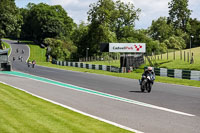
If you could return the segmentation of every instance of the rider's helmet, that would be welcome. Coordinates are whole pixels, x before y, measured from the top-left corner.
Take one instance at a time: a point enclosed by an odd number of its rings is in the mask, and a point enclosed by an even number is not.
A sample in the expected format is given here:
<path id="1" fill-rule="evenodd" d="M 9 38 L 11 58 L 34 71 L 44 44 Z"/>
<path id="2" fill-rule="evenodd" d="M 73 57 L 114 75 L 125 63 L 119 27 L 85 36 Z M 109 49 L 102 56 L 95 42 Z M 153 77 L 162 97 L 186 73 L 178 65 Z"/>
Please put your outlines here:
<path id="1" fill-rule="evenodd" d="M 148 69 L 147 69 L 150 73 L 152 71 L 152 67 L 148 67 Z"/>

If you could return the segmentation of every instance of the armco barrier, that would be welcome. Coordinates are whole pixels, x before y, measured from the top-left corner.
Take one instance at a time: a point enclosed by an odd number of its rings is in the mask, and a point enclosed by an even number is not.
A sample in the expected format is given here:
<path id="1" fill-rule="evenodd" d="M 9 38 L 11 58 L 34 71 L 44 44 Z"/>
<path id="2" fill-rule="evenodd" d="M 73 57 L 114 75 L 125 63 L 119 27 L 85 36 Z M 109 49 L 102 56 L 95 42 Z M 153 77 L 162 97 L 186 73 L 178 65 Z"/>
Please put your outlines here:
<path id="1" fill-rule="evenodd" d="M 154 70 L 155 74 L 160 76 L 160 68 L 154 68 Z"/>
<path id="2" fill-rule="evenodd" d="M 112 66 L 100 65 L 88 64 L 76 62 L 72 62 L 60 61 L 54 61 L 56 60 L 52 61 L 52 63 L 57 65 L 68 66 L 77 67 L 91 69 L 97 70 L 101 70 L 113 72 L 120 73 L 121 71 L 121 69 L 117 67 Z"/>
<path id="3" fill-rule="evenodd" d="M 158 68 L 156 68 L 152 67 L 154 68 L 153 69 L 155 73 L 155 75 L 169 77 L 175 78 L 186 79 L 195 80 L 200 81 L 200 71 L 183 70 L 175 69 Z M 146 69 L 147 69 L 147 67 L 143 68 Z"/>
<path id="4" fill-rule="evenodd" d="M 194 71 L 186 70 L 174 69 L 158 68 L 154 68 L 153 66 L 153 69 L 155 73 L 155 75 L 168 77 L 184 79 L 187 79 L 200 81 L 200 71 Z M 56 61 L 55 60 L 51 62 L 54 64 L 68 66 L 84 68 L 90 69 L 101 70 L 113 72 L 120 73 L 123 71 L 120 68 L 112 66 L 99 65 L 89 64 L 82 63 L 76 62 L 72 62 Z M 147 68 L 146 66 L 145 69 Z"/>
<path id="5" fill-rule="evenodd" d="M 190 79 L 191 75 L 191 71 L 187 70 L 182 70 L 182 79 Z"/>
<path id="6" fill-rule="evenodd" d="M 191 71 L 191 75 L 190 79 L 193 80 L 195 80 L 200 81 L 200 71 Z"/>
<path id="7" fill-rule="evenodd" d="M 174 69 L 167 69 L 167 77 L 170 77 L 174 78 Z"/>

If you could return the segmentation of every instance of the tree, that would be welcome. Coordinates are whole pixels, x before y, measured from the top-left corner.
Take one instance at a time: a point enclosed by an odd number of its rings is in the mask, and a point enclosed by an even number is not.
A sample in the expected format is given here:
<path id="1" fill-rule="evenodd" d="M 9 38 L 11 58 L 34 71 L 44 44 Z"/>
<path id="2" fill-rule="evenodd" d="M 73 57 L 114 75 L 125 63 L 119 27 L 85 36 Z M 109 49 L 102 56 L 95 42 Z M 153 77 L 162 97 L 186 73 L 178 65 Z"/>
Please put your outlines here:
<path id="1" fill-rule="evenodd" d="M 131 31 L 134 29 L 135 25 L 135 21 L 140 19 L 138 14 L 142 11 L 139 9 L 135 9 L 134 5 L 130 3 L 126 4 L 125 3 L 120 1 L 121 0 L 118 0 L 117 2 L 116 0 L 115 7 L 116 10 L 114 15 L 115 20 L 111 23 L 113 29 L 111 30 L 115 32 L 118 40 L 119 40 L 123 37 L 125 37 L 124 34 L 124 32 Z"/>
<path id="2" fill-rule="evenodd" d="M 29 24 L 28 24 L 30 20 L 28 20 L 28 18 L 29 10 L 26 8 L 20 8 L 20 13 L 22 17 L 23 15 L 23 23 L 21 29 L 21 34 L 20 35 L 21 39 L 26 39 L 30 40 L 34 37 L 32 37 L 32 33 L 30 29 L 29 30 L 30 26 Z"/>
<path id="3" fill-rule="evenodd" d="M 186 48 L 186 44 L 184 39 L 182 37 L 176 36 L 171 36 L 170 38 L 164 41 L 164 42 L 167 47 L 167 48 L 172 49 L 182 49 Z"/>
<path id="4" fill-rule="evenodd" d="M 116 36 L 116 34 L 110 30 L 110 28 L 108 24 L 107 23 L 103 24 L 95 25 L 95 23 L 93 23 L 89 25 L 88 33 L 86 40 L 87 38 L 87 43 L 85 48 L 90 48 L 90 52 L 89 55 L 93 55 L 95 53 L 100 53 L 100 43 L 107 42 L 115 42 L 117 41 Z"/>
<path id="5" fill-rule="evenodd" d="M 83 21 L 81 24 L 77 26 L 73 32 L 72 36 L 71 38 L 74 43 L 75 44 L 77 48 L 77 53 L 79 53 L 75 56 L 78 58 L 85 56 L 87 45 L 89 43 L 88 40 L 89 39 L 88 32 L 88 25 L 86 25 Z"/>
<path id="6" fill-rule="evenodd" d="M 22 18 L 19 13 L 19 11 L 16 6 L 14 0 L 1 0 L 0 3 L 0 41 L 3 37 L 7 36 L 12 35 L 10 34 L 17 36 L 15 37 L 19 37 L 21 25 L 22 25 Z"/>
<path id="7" fill-rule="evenodd" d="M 190 19 L 189 23 L 190 25 L 190 29 L 188 29 L 188 33 L 189 37 L 188 38 L 188 42 L 189 42 L 191 38 L 192 45 L 193 47 L 196 46 L 200 46 L 200 21 L 195 18 L 196 19 Z M 193 38 L 190 37 L 193 36 Z"/>
<path id="8" fill-rule="evenodd" d="M 28 11 L 24 10 L 23 14 L 25 19 L 24 22 L 25 22 L 23 26 L 23 33 L 30 35 L 27 37 L 32 37 L 33 39 L 34 40 L 38 40 L 36 41 L 41 42 L 46 38 L 60 38 L 64 39 L 69 40 L 74 24 L 72 19 L 68 16 L 66 12 L 62 7 L 58 5 L 54 6 L 46 5 L 48 4 L 41 3 L 37 5 L 35 4 L 29 3 L 27 7 L 28 7 Z"/>
<path id="9" fill-rule="evenodd" d="M 78 46 L 79 41 L 80 42 L 84 35 L 87 35 L 88 31 L 88 25 L 86 24 L 82 21 L 80 25 L 79 23 L 78 27 L 77 25 L 73 31 L 71 38 L 74 43 Z"/>
<path id="10" fill-rule="evenodd" d="M 109 24 L 113 22 L 112 20 L 114 20 L 115 11 L 114 8 L 115 10 L 115 5 L 113 1 L 111 0 L 98 0 L 98 2 L 96 3 L 90 4 L 89 8 L 90 7 L 91 8 L 88 12 L 88 21 L 92 23 L 103 24 L 107 23 Z"/>
<path id="11" fill-rule="evenodd" d="M 99 47 L 101 42 L 112 42 L 116 41 L 116 37 L 115 33 L 111 31 L 110 26 L 114 19 L 115 10 L 112 9 L 115 9 L 115 5 L 113 1 L 111 0 L 99 0 L 95 5 L 95 3 L 90 5 L 91 9 L 88 12 L 88 21 L 90 21 L 90 23 L 88 31 L 88 36 L 87 34 L 88 40 L 86 46 L 86 47 L 90 48 L 90 53 L 88 54 L 92 54 L 100 52 L 100 47 Z"/>
<path id="12" fill-rule="evenodd" d="M 44 41 L 44 43 L 50 47 L 51 49 L 50 54 L 54 59 L 59 60 L 66 60 L 70 58 L 72 53 L 75 53 L 77 49 L 74 45 L 69 42 L 65 42 L 61 40 L 50 38 L 46 38 Z"/>
<path id="13" fill-rule="evenodd" d="M 171 24 L 167 24 L 167 20 L 166 17 L 161 17 L 156 20 L 154 20 L 153 19 L 152 24 L 149 29 L 149 35 L 155 40 L 160 40 L 158 41 L 162 42 L 167 39 L 171 36 L 173 35 L 173 26 L 172 28 Z"/>
<path id="14" fill-rule="evenodd" d="M 169 9 L 169 12 L 168 23 L 172 23 L 172 25 L 173 25 L 175 29 L 179 28 L 183 30 L 184 31 L 186 31 L 187 27 L 187 24 L 188 22 L 192 11 L 188 9 L 188 0 L 172 0 L 172 1 L 168 3 L 170 11 Z"/>
<path id="15" fill-rule="evenodd" d="M 90 49 L 90 54 L 97 53 L 99 52 L 99 46 L 101 42 L 116 42 L 122 39 L 127 38 L 131 39 L 130 35 L 134 29 L 134 23 L 137 18 L 138 20 L 138 14 L 140 10 L 141 9 L 134 10 L 134 5 L 130 3 L 126 4 L 120 1 L 119 0 L 115 2 L 112 0 L 98 0 L 98 2 L 90 5 L 91 9 L 88 12 L 88 20 L 90 23 L 88 31 L 88 41 L 87 45 Z"/>

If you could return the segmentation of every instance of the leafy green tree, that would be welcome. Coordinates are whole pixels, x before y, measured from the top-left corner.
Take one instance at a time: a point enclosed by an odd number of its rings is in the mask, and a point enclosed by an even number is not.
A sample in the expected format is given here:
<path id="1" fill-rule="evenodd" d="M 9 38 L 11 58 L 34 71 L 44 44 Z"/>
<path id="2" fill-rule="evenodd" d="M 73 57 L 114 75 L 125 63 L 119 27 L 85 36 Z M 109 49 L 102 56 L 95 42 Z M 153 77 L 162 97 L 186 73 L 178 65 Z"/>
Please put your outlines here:
<path id="1" fill-rule="evenodd" d="M 114 16 L 114 20 L 111 24 L 113 29 L 111 30 L 115 32 L 118 40 L 119 40 L 123 37 L 126 37 L 125 34 L 127 35 L 127 32 L 130 31 L 130 32 L 134 29 L 135 25 L 135 21 L 138 20 L 139 20 L 139 13 L 142 11 L 139 9 L 135 9 L 134 5 L 130 3 L 126 4 L 125 3 L 120 1 L 121 0 L 118 0 L 117 2 L 116 0 L 115 7 L 116 10 Z"/>
<path id="2" fill-rule="evenodd" d="M 71 56 L 71 54 L 76 52 L 77 48 L 75 46 L 68 42 L 68 43 L 61 40 L 50 38 L 46 38 L 44 41 L 45 44 L 49 46 L 50 46 L 51 49 L 50 54 L 52 57 L 53 58 L 57 60 L 68 60 Z"/>
<path id="3" fill-rule="evenodd" d="M 112 32 L 110 28 L 111 24 L 114 19 L 115 10 L 112 9 L 115 9 L 115 5 L 113 1 L 111 0 L 99 0 L 98 2 L 90 5 L 91 9 L 88 12 L 88 19 L 90 22 L 89 28 L 88 31 L 88 36 L 87 34 L 88 40 L 86 46 L 86 47 L 90 48 L 90 50 L 89 54 L 93 55 L 92 54 L 100 52 L 100 43 L 103 42 L 112 42 L 116 41 L 116 36 L 114 32 Z"/>
<path id="4" fill-rule="evenodd" d="M 188 8 L 188 0 L 172 0 L 172 1 L 168 3 L 169 7 L 169 13 L 168 22 L 173 24 L 171 25 L 173 25 L 175 29 L 179 28 L 183 30 L 184 31 L 186 31 L 188 22 L 192 11 L 189 9 Z"/>
<path id="5" fill-rule="evenodd" d="M 83 21 L 81 24 L 77 26 L 73 32 L 72 37 L 71 36 L 72 40 L 76 46 L 77 48 L 77 53 L 76 57 L 79 58 L 85 56 L 87 46 L 89 42 L 88 41 L 89 38 L 88 33 L 88 25 L 86 25 Z"/>
<path id="6" fill-rule="evenodd" d="M 0 41 L 3 37 L 7 36 L 14 35 L 17 37 L 19 37 L 21 25 L 22 25 L 22 18 L 19 13 L 19 11 L 15 4 L 14 0 L 0 0 Z"/>
<path id="7" fill-rule="evenodd" d="M 190 28 L 188 30 L 188 44 L 190 40 L 191 38 L 192 47 L 199 46 L 200 46 L 200 21 L 196 19 L 190 19 L 189 24 L 190 22 Z M 193 37 L 194 38 L 191 37 L 192 35 Z"/>
<path id="8" fill-rule="evenodd" d="M 164 41 L 164 42 L 167 47 L 167 48 L 172 49 L 182 49 L 186 48 L 186 44 L 184 39 L 182 37 L 176 36 L 171 36 L 170 38 Z"/>
<path id="9" fill-rule="evenodd" d="M 30 25 L 27 23 L 29 23 L 28 16 L 29 10 L 26 8 L 20 8 L 20 13 L 22 17 L 23 15 L 23 23 L 21 29 L 21 34 L 20 35 L 21 39 L 25 39 L 32 40 L 33 36 L 32 38 L 32 31 L 30 29 Z"/>
<path id="10" fill-rule="evenodd" d="M 167 24 L 167 20 L 166 17 L 161 17 L 156 20 L 153 20 L 151 25 L 149 29 L 149 33 L 151 37 L 155 40 L 160 40 L 158 41 L 162 42 L 167 39 L 171 36 L 173 35 L 173 26 L 172 28 L 171 24 Z"/>
<path id="11" fill-rule="evenodd" d="M 113 1 L 111 0 L 98 0 L 97 3 L 90 4 L 89 8 L 90 7 L 91 8 L 88 12 L 88 21 L 90 21 L 92 23 L 103 24 L 108 23 L 108 24 L 112 23 L 112 20 L 114 20 L 115 11 L 114 8 L 115 10 L 115 5 Z"/>
<path id="12" fill-rule="evenodd" d="M 138 20 L 138 14 L 140 10 L 139 9 L 135 10 L 133 4 L 127 3 L 129 4 L 126 4 L 120 1 L 119 0 L 115 2 L 112 0 L 98 0 L 98 2 L 90 5 L 90 9 L 91 8 L 88 12 L 88 20 L 90 23 L 88 31 L 88 36 L 87 34 L 88 40 L 86 46 L 90 48 L 90 54 L 101 52 L 99 47 L 100 43 L 105 42 L 117 42 L 120 40 L 126 40 L 127 37 L 130 42 L 132 39 L 130 35 L 132 32 L 134 28 L 134 23 L 137 18 Z"/>
<path id="13" fill-rule="evenodd" d="M 32 37 L 33 39 L 39 41 L 37 42 L 41 42 L 46 38 L 65 38 L 69 40 L 69 39 L 71 35 L 74 24 L 72 19 L 68 16 L 66 12 L 60 5 L 52 6 L 42 3 L 38 4 L 38 5 L 30 3 L 29 3 L 27 7 L 28 7 L 28 11 L 26 10 L 24 10 L 23 14 L 25 19 L 24 22 L 25 22 L 23 26 L 23 32 L 24 34 L 28 34 L 28 37 Z"/>
<path id="14" fill-rule="evenodd" d="M 78 27 L 77 25 L 73 31 L 71 38 L 71 40 L 76 44 L 74 45 L 79 46 L 80 41 L 81 43 L 82 38 L 84 38 L 84 36 L 88 34 L 88 25 L 86 24 L 82 21 L 80 25 L 79 23 Z"/>
<path id="15" fill-rule="evenodd" d="M 116 34 L 110 30 L 110 28 L 108 24 L 107 23 L 98 25 L 96 25 L 93 23 L 90 25 L 89 26 L 88 35 L 86 37 L 88 38 L 87 43 L 85 46 L 87 47 L 85 48 L 90 48 L 90 49 L 89 55 L 94 55 L 92 54 L 99 53 L 100 51 L 100 43 L 107 42 L 115 42 L 117 41 L 116 36 Z"/>
<path id="16" fill-rule="evenodd" d="M 166 53 L 167 52 L 167 48 L 166 44 L 162 42 L 162 43 L 159 44 L 159 53 Z"/>

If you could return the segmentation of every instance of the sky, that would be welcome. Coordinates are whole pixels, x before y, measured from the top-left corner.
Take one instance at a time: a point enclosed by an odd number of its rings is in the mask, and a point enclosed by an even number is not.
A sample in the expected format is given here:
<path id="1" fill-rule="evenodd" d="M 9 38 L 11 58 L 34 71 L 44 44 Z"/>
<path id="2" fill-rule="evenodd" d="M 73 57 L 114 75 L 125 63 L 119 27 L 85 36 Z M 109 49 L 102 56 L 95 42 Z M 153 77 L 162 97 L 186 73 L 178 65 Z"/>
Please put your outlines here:
<path id="1" fill-rule="evenodd" d="M 140 8 L 141 10 L 141 12 L 139 16 L 139 21 L 136 21 L 135 26 L 136 29 L 146 29 L 151 26 L 152 20 L 156 20 L 160 17 L 168 17 L 168 10 L 169 12 L 168 6 L 168 2 L 171 2 L 171 0 L 120 0 L 127 3 L 128 2 L 133 3 L 135 7 L 135 9 Z M 15 0 L 17 7 L 23 8 L 27 7 L 26 6 L 29 2 L 37 4 L 43 2 L 41 3 L 46 3 L 50 5 L 61 5 L 67 12 L 69 16 L 73 19 L 75 23 L 80 24 L 81 21 L 87 22 L 87 12 L 90 10 L 89 5 L 93 3 L 95 3 L 99 0 Z M 191 18 L 197 18 L 199 21 L 200 19 L 200 7 L 200 0 L 189 0 L 189 9 L 192 10 Z"/>

